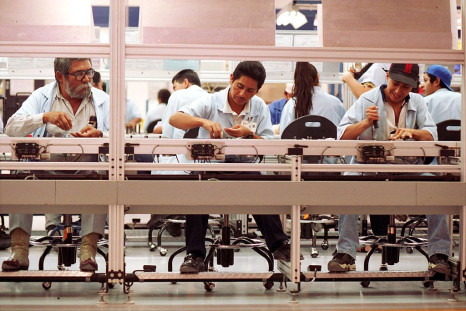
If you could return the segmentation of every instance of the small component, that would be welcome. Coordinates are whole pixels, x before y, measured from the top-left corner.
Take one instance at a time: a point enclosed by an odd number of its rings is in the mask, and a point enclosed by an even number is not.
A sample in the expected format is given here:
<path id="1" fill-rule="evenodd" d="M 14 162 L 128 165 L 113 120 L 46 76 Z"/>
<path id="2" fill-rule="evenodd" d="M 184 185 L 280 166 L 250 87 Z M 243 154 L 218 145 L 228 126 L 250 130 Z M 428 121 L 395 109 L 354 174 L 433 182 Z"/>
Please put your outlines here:
<path id="1" fill-rule="evenodd" d="M 222 152 L 223 144 L 203 143 L 195 143 L 197 144 L 187 145 L 189 151 L 188 158 L 196 161 L 201 160 L 199 161 L 212 160 L 219 160 L 224 159 L 224 155 Z"/>
<path id="2" fill-rule="evenodd" d="M 370 164 L 376 164 L 392 162 L 393 158 L 391 152 L 393 148 L 393 143 L 383 143 L 379 144 L 361 144 L 357 146 L 358 153 L 357 154 L 357 161 L 361 163 Z"/>
<path id="3" fill-rule="evenodd" d="M 14 144 L 15 154 L 18 159 L 39 159 L 40 157 L 40 150 L 41 148 L 39 144 L 35 143 L 18 143 Z"/>

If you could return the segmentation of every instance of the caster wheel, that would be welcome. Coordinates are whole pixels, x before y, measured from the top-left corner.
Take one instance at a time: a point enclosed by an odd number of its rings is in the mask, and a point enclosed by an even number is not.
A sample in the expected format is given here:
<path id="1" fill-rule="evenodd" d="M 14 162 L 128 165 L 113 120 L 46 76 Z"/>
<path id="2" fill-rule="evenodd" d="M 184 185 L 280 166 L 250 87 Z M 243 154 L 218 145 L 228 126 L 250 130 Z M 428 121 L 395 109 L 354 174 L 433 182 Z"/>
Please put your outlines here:
<path id="1" fill-rule="evenodd" d="M 388 271 L 388 268 L 383 266 L 379 268 L 379 271 Z"/>
<path id="2" fill-rule="evenodd" d="M 51 282 L 44 282 L 43 281 L 42 286 L 44 290 L 49 290 L 51 288 L 52 284 Z"/>
<path id="3" fill-rule="evenodd" d="M 323 250 L 327 250 L 329 247 L 328 243 L 324 243 L 326 244 L 322 243 L 321 247 Z"/>
<path id="4" fill-rule="evenodd" d="M 156 250 L 156 246 L 153 244 L 151 244 L 150 247 L 150 251 L 153 252 Z"/>
<path id="5" fill-rule="evenodd" d="M 174 285 L 178 283 L 176 281 L 172 281 L 172 282 L 170 283 Z"/>
<path id="6" fill-rule="evenodd" d="M 311 257 L 313 258 L 317 258 L 318 257 L 318 253 L 311 253 Z"/>
<path id="7" fill-rule="evenodd" d="M 267 282 L 263 282 L 263 284 L 264 288 L 268 290 L 272 288 L 274 286 L 274 282 L 272 281 L 265 281 Z"/>
<path id="8" fill-rule="evenodd" d="M 413 252 L 413 248 L 412 247 L 408 247 L 407 246 L 406 251 L 408 254 L 412 254 Z"/>
<path id="9" fill-rule="evenodd" d="M 167 252 L 168 252 L 167 249 L 163 248 L 161 248 L 159 252 L 160 255 L 162 256 L 166 256 Z"/>
<path id="10" fill-rule="evenodd" d="M 433 283 L 433 281 L 424 281 L 423 284 L 424 287 L 427 288 L 431 287 Z"/>
<path id="11" fill-rule="evenodd" d="M 215 287 L 215 284 L 212 282 L 205 282 L 204 284 L 204 288 L 207 292 L 211 292 Z"/>
<path id="12" fill-rule="evenodd" d="M 370 285 L 370 281 L 363 281 L 360 283 L 362 287 L 366 288 Z"/>

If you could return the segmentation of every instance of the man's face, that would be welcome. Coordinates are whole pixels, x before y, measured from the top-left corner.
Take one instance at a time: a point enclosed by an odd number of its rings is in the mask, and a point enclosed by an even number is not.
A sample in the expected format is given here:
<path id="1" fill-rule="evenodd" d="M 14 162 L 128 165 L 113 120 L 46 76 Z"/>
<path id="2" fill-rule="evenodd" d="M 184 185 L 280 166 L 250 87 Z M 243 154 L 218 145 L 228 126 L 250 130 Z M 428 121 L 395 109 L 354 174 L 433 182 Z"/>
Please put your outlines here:
<path id="1" fill-rule="evenodd" d="M 427 96 L 433 94 L 437 89 L 437 87 L 435 85 L 436 80 L 435 82 L 434 80 L 434 84 L 430 82 L 430 78 L 427 73 L 424 73 L 423 79 L 424 81 L 422 85 L 423 85 L 423 92 L 425 96 Z"/>
<path id="2" fill-rule="evenodd" d="M 73 74 L 79 71 L 86 71 L 92 68 L 92 67 L 88 59 L 83 61 L 75 61 L 71 63 L 71 67 L 68 74 L 63 76 L 63 78 L 59 80 L 62 84 L 61 92 L 70 97 L 74 99 L 81 99 L 85 98 L 89 96 L 91 92 L 92 85 L 90 82 L 91 79 L 86 76 L 85 74 L 83 79 L 79 81 L 76 78 Z"/>
<path id="3" fill-rule="evenodd" d="M 258 91 L 258 85 L 257 81 L 247 76 L 242 76 L 238 79 L 233 81 L 233 74 L 230 77 L 231 88 L 230 88 L 228 97 L 230 105 L 234 104 L 235 105 L 242 105 L 242 106 L 246 105 L 249 101 Z"/>
<path id="4" fill-rule="evenodd" d="M 403 103 L 404 99 L 412 89 L 413 88 L 409 85 L 405 83 L 398 81 L 392 80 L 391 78 L 387 77 L 387 87 L 385 90 L 386 99 L 391 103 L 394 104 L 399 104 Z"/>

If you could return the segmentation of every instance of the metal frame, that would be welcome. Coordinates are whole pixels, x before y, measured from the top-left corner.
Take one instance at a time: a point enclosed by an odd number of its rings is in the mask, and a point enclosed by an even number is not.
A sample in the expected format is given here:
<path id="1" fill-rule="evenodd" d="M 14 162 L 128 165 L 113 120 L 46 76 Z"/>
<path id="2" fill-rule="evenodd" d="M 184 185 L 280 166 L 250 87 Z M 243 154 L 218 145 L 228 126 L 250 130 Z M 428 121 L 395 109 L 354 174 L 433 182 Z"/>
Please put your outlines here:
<path id="1" fill-rule="evenodd" d="M 110 162 L 106 168 L 99 165 L 90 167 L 109 170 L 110 181 L 69 182 L 66 186 L 79 185 L 72 191 L 65 192 L 71 197 L 65 198 L 57 191 L 64 182 L 29 182 L 26 188 L 26 181 L 0 181 L 2 192 L 14 189 L 15 198 L 4 192 L 0 197 L 0 207 L 2 211 L 8 211 L 11 205 L 19 206 L 33 203 L 31 210 L 42 205 L 43 210 L 65 202 L 70 206 L 81 196 L 84 188 L 105 186 L 108 195 L 100 205 L 108 208 L 110 229 L 109 236 L 109 260 L 108 271 L 112 282 L 122 282 L 124 277 L 123 204 L 129 203 L 136 206 L 152 205 L 151 211 L 161 211 L 154 200 L 147 202 L 133 194 L 128 197 L 128 190 L 150 187 L 157 184 L 165 195 L 170 195 L 171 191 L 165 187 L 166 182 L 140 182 L 124 181 L 124 172 L 148 167 L 142 164 L 124 163 L 124 137 L 122 125 L 124 106 L 125 58 L 187 59 L 208 59 L 237 60 L 244 59 L 286 61 L 311 61 L 344 62 L 353 61 L 390 62 L 453 63 L 462 65 L 462 90 L 465 91 L 465 40 L 463 35 L 462 42 L 463 50 L 397 49 L 351 48 L 297 48 L 250 46 L 184 45 L 139 45 L 125 44 L 124 32 L 125 22 L 125 1 L 110 0 L 111 37 L 110 44 L 79 44 L 20 42 L 0 42 L 0 56 L 31 57 L 55 57 L 59 55 L 65 57 L 88 56 L 93 57 L 110 58 L 111 62 L 110 73 L 111 105 L 118 108 L 111 110 L 110 149 Z M 461 245 L 465 245 L 466 231 L 464 221 L 466 213 L 466 202 L 464 198 L 466 167 L 463 152 L 459 169 L 463 182 L 437 185 L 412 182 L 403 184 L 412 190 L 402 198 L 406 205 L 400 204 L 400 212 L 407 206 L 414 206 L 418 208 L 429 208 L 429 212 L 434 212 L 434 207 L 441 206 L 452 207 L 441 212 L 459 211 L 462 218 L 461 227 Z M 285 203 L 262 201 L 262 204 L 272 204 L 283 212 L 293 203 L 293 219 L 300 216 L 297 206 L 307 204 L 309 197 L 299 192 L 305 182 L 285 182 L 281 185 L 300 195 L 296 198 Z M 345 190 L 349 186 L 353 191 L 361 187 L 361 183 L 319 182 L 312 182 L 312 188 Z M 361 191 L 355 191 L 352 195 L 359 195 L 356 209 L 361 212 L 376 206 L 374 197 L 363 196 Z M 318 211 L 320 207 L 334 207 L 336 212 L 339 203 L 328 197 L 326 201 L 311 207 L 312 211 Z M 462 150 L 466 150 L 466 123 L 463 116 L 462 129 L 462 140 L 459 145 Z M 385 191 L 393 191 L 402 187 L 396 183 L 388 183 L 381 188 Z M 271 186 L 264 182 L 252 182 L 256 190 Z M 311 164 L 298 167 L 303 170 L 318 170 L 322 168 Z M 28 163 L 21 163 L 20 166 L 43 170 L 45 166 L 34 166 Z M 300 248 L 293 244 L 293 259 L 292 266 L 296 267 L 296 251 Z M 237 198 L 232 194 L 224 203 L 237 204 Z M 203 188 L 199 189 L 206 197 L 212 192 L 202 183 Z M 201 199 L 197 204 L 204 204 L 212 212 L 216 208 Z M 462 13 L 462 33 L 465 34 L 465 9 Z M 463 263 L 466 256 L 464 247 L 459 253 Z M 243 211 L 247 204 L 243 202 L 235 210 Z M 422 196 L 436 197 L 435 204 Z M 31 203 L 31 192 L 37 191 L 37 196 Z M 291 276 L 294 282 L 299 280 L 293 270 Z M 462 117 L 465 113 L 465 100 L 463 95 Z M 218 186 L 223 188 L 232 186 L 225 182 Z M 5 164 L 0 162 L 3 168 L 8 169 L 13 168 Z M 48 196 L 53 199 L 49 201 L 43 197 Z M 198 211 L 203 213 L 203 208 L 199 207 Z M 89 199 L 88 204 L 96 203 Z M 175 198 L 173 204 L 180 199 Z M 65 143 L 73 144 L 72 140 Z M 241 169 L 235 166 L 234 170 Z M 143 205 L 138 200 L 144 201 Z"/>

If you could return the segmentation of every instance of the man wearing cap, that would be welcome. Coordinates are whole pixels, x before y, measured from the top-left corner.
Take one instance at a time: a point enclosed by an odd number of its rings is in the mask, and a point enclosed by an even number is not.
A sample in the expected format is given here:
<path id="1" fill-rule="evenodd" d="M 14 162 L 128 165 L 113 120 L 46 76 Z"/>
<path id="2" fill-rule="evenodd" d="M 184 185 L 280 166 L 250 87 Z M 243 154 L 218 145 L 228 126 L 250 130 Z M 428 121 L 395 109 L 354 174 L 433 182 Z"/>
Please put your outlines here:
<path id="1" fill-rule="evenodd" d="M 280 123 L 281 114 L 284 107 L 287 102 L 293 95 L 293 83 L 287 83 L 285 88 L 284 91 L 284 98 L 282 98 L 273 102 L 268 106 L 271 114 L 271 119 L 272 125 L 276 125 Z"/>
<path id="2" fill-rule="evenodd" d="M 418 86 L 419 74 L 419 66 L 415 64 L 392 64 L 387 74 L 387 84 L 373 89 L 361 95 L 359 99 L 349 108 L 338 127 L 337 138 L 344 140 L 385 140 L 410 139 L 427 141 L 437 140 L 437 132 L 435 124 L 430 115 L 422 96 L 410 91 Z M 333 272 L 343 272 L 355 270 L 356 250 L 359 244 L 359 239 L 357 223 L 359 215 L 340 215 L 338 226 L 339 238 L 337 245 L 337 252 L 333 258 L 328 264 L 328 271 Z M 450 251 L 450 237 L 445 215 L 427 215 L 429 248 L 429 270 L 444 274 L 449 274 L 448 258 Z M 401 159 L 395 159 L 395 163 L 403 163 Z M 350 163 L 357 163 L 354 157 Z"/>
<path id="3" fill-rule="evenodd" d="M 446 67 L 439 65 L 431 65 L 424 74 L 424 81 L 423 86 L 425 98 L 424 99 L 428 107 L 428 109 L 435 123 L 437 124 L 443 121 L 452 119 L 459 120 L 461 119 L 461 94 L 457 92 L 454 92 L 450 86 L 452 77 L 451 73 Z"/>

